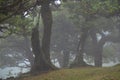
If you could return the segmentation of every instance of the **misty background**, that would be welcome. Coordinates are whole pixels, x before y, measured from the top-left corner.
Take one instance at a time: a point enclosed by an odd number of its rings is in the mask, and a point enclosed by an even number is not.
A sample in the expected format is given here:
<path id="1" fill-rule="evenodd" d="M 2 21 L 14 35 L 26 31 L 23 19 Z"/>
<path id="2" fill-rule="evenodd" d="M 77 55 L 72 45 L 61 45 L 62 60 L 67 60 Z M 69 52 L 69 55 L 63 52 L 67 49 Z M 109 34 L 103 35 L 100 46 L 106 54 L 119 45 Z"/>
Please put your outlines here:
<path id="1" fill-rule="evenodd" d="M 52 7 L 51 8 L 53 11 L 53 16 L 52 33 L 50 43 L 50 59 L 53 65 L 54 65 L 59 68 L 70 68 L 84 66 L 88 65 L 89 66 L 106 67 L 110 67 L 120 63 L 120 34 L 120 17 L 118 16 L 107 17 L 102 15 L 97 15 L 99 14 L 92 15 L 88 12 L 89 13 L 85 13 L 83 5 L 79 5 L 79 4 L 75 2 L 71 3 L 64 4 L 58 8 Z M 29 72 L 34 61 L 35 56 L 32 51 L 31 40 L 32 29 L 35 25 L 37 22 L 38 15 L 39 6 L 36 14 L 33 14 L 37 16 L 33 19 L 31 15 L 24 16 L 28 20 L 24 20 L 26 21 L 21 20 L 19 16 L 17 16 L 17 20 L 13 18 L 8 21 L 10 23 L 0 24 L 0 26 L 6 26 L 10 28 L 8 29 L 14 28 L 13 33 L 5 38 L 1 38 L 0 41 L 0 78 L 6 79 L 8 77 L 12 77 L 10 76 L 16 77 L 24 73 Z M 40 43 L 42 43 L 42 40 L 44 32 L 43 26 L 41 18 L 40 17 L 39 31 L 39 35 Z M 9 30 L 3 30 L 0 34 L 1 36 L 5 36 L 9 34 Z M 24 22 L 26 26 L 27 27 L 20 27 Z M 62 3 L 58 1 L 58 5 Z"/>

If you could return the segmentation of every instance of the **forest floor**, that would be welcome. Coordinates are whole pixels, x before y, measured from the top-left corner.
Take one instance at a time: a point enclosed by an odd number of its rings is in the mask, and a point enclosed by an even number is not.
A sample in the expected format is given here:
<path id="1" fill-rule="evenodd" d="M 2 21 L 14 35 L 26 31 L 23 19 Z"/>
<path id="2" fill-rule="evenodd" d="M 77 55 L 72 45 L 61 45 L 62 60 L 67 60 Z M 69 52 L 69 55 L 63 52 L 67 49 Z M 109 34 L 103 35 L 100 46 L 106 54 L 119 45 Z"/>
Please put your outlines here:
<path id="1" fill-rule="evenodd" d="M 120 65 L 117 66 L 104 68 L 96 68 L 90 67 L 92 68 L 88 67 L 84 68 L 68 69 L 64 69 L 53 71 L 46 73 L 44 73 L 40 75 L 27 77 L 20 80 L 120 80 Z"/>

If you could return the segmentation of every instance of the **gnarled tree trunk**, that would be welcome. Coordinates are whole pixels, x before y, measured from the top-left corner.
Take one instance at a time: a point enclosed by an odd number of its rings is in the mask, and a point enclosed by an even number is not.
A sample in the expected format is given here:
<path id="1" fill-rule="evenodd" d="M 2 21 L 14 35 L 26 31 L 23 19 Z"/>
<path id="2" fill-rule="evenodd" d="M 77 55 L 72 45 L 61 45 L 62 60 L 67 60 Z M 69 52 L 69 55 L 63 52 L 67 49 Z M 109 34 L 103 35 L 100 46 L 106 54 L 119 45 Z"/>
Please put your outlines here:
<path id="1" fill-rule="evenodd" d="M 34 54 L 35 58 L 34 59 L 34 63 L 31 70 L 32 72 L 36 72 L 45 71 L 46 69 L 45 68 L 46 64 L 44 63 L 46 63 L 43 57 L 40 46 L 39 35 L 38 27 L 36 26 L 32 31 L 32 35 L 31 40 L 32 50 Z"/>
<path id="2" fill-rule="evenodd" d="M 31 39 L 32 45 L 32 50 L 34 54 L 35 58 L 34 59 L 34 65 L 32 67 L 31 72 L 36 73 L 42 72 L 50 70 L 53 70 L 54 69 L 49 62 L 48 62 L 46 57 L 42 51 L 40 46 L 39 33 L 37 25 L 32 31 L 32 35 Z"/>
<path id="3" fill-rule="evenodd" d="M 40 47 L 39 33 L 38 28 L 39 24 L 38 23 L 34 29 L 33 29 L 32 33 L 32 37 L 31 39 L 32 43 L 32 47 L 34 55 L 35 55 L 34 64 L 31 70 L 33 72 L 38 72 L 52 70 L 56 69 L 56 67 L 51 63 L 50 56 L 50 40 L 51 36 L 52 20 L 52 15 L 49 5 L 50 2 L 48 1 L 43 1 L 43 3 L 41 5 L 41 14 L 43 22 L 44 28 L 44 32 L 42 42 L 42 46 Z"/>

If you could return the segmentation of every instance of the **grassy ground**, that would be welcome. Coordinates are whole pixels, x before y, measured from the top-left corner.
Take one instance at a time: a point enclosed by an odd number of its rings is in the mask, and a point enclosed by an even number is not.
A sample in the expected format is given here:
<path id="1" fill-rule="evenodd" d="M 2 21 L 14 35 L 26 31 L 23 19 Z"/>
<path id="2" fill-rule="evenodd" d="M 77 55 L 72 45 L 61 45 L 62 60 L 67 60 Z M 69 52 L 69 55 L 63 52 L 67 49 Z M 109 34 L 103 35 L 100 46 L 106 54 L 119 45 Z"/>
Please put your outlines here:
<path id="1" fill-rule="evenodd" d="M 64 69 L 50 72 L 42 74 L 37 76 L 33 76 L 22 79 L 20 80 L 120 80 L 120 66 L 115 66 L 117 67 L 102 68 L 83 68 L 69 69 Z"/>

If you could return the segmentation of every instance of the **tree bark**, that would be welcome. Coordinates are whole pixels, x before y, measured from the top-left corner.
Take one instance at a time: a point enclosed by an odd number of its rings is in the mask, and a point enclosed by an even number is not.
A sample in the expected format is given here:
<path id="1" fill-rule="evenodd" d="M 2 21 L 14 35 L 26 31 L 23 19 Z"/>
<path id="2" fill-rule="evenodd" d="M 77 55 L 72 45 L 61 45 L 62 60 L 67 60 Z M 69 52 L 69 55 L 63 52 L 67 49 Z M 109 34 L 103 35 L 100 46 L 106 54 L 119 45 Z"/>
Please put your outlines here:
<path id="1" fill-rule="evenodd" d="M 39 33 L 38 28 L 39 24 L 38 23 L 34 29 L 33 29 L 31 41 L 32 41 L 32 46 L 33 52 L 35 56 L 34 65 L 31 71 L 36 72 L 46 71 L 51 70 L 58 69 L 51 63 L 50 54 L 50 40 L 51 36 L 52 20 L 52 15 L 49 5 L 50 2 L 48 1 L 43 1 L 43 3 L 41 5 L 41 15 L 44 27 L 44 32 L 42 42 L 42 46 L 40 47 Z"/>
<path id="2" fill-rule="evenodd" d="M 34 72 L 43 71 L 44 69 L 43 70 L 45 63 L 45 62 L 43 58 L 43 56 L 41 52 L 40 47 L 39 34 L 38 27 L 36 26 L 32 31 L 32 35 L 31 40 L 32 50 L 34 54 L 35 58 L 34 59 L 34 65 L 32 67 L 31 71 Z"/>
<path id="3" fill-rule="evenodd" d="M 65 68 L 67 68 L 69 63 L 69 51 L 65 51 L 64 49 L 63 58 L 63 63 L 62 67 Z"/>
<path id="4" fill-rule="evenodd" d="M 43 21 L 44 29 L 43 37 L 42 42 L 42 50 L 48 62 L 51 63 L 50 56 L 50 44 L 51 36 L 52 22 L 52 13 L 50 8 L 49 3 L 45 2 L 47 3 L 42 4 L 41 9 L 41 16 Z"/>
<path id="5" fill-rule="evenodd" d="M 76 56 L 75 60 L 74 61 L 70 66 L 70 67 L 74 67 L 87 66 L 87 65 L 84 61 L 83 55 L 84 53 L 84 48 L 85 44 L 88 34 L 88 29 L 87 28 L 83 28 L 82 31 L 81 38 L 80 36 L 80 41 L 78 46 L 78 50 L 79 52 Z"/>
<path id="6" fill-rule="evenodd" d="M 90 33 L 92 40 L 93 47 L 94 51 L 93 49 L 94 54 L 93 52 L 94 56 L 94 62 L 96 67 L 102 67 L 102 59 L 103 47 L 105 43 L 105 40 L 103 40 L 104 37 L 102 35 L 102 37 L 98 42 L 96 32 L 93 28 L 90 32 Z"/>
<path id="7" fill-rule="evenodd" d="M 96 68 L 97 67 L 102 67 L 102 57 L 103 49 L 103 45 L 101 46 L 97 45 L 95 49 L 95 56 L 94 59 Z"/>
<path id="8" fill-rule="evenodd" d="M 41 50 L 40 44 L 39 35 L 38 27 L 36 26 L 32 31 L 32 35 L 31 39 L 32 45 L 32 50 L 35 56 L 34 61 L 34 65 L 32 67 L 31 72 L 34 73 L 38 73 L 46 71 L 52 70 L 55 68 L 53 67 L 52 67 L 50 63 L 46 60 L 46 56 L 44 56 L 44 54 Z"/>

